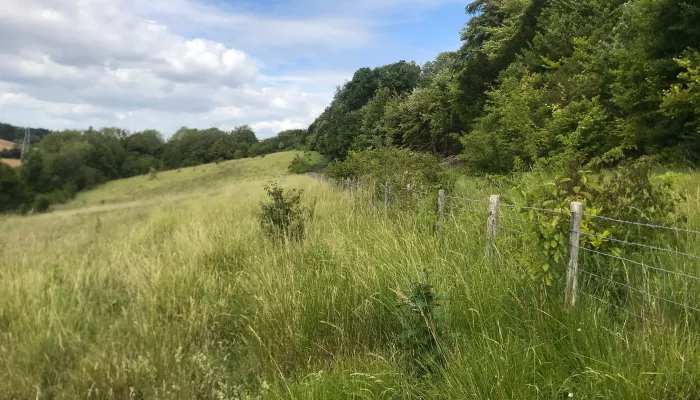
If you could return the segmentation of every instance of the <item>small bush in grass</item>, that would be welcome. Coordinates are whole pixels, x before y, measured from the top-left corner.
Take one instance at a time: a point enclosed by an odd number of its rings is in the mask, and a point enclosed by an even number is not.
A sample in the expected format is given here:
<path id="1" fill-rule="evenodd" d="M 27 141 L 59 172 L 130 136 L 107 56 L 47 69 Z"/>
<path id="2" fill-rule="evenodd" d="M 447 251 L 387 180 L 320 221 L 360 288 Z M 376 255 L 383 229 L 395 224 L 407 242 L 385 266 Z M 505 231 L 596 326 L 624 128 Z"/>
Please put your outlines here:
<path id="1" fill-rule="evenodd" d="M 264 234 L 271 239 L 277 240 L 298 241 L 304 239 L 305 227 L 306 222 L 313 217 L 313 207 L 304 207 L 301 203 L 301 198 L 303 191 L 295 189 L 286 192 L 277 183 L 272 182 L 267 185 L 264 188 L 268 196 L 268 202 L 261 202 L 261 210 L 258 217 L 261 228 Z"/>
<path id="2" fill-rule="evenodd" d="M 292 174 L 304 174 L 312 171 L 313 165 L 314 167 L 312 160 L 307 156 L 302 156 L 297 154 L 291 162 L 288 167 L 288 172 Z"/>
<path id="3" fill-rule="evenodd" d="M 50 194 L 39 194 L 34 198 L 33 208 L 35 212 L 43 213 L 48 211 L 52 203 Z"/>
<path id="4" fill-rule="evenodd" d="M 444 360 L 439 348 L 438 341 L 440 334 L 443 316 L 440 309 L 441 303 L 444 298 L 436 293 L 433 286 L 428 283 L 428 275 L 426 271 L 421 279 L 414 282 L 406 290 L 396 290 L 398 303 L 399 303 L 402 332 L 398 339 L 398 343 L 422 373 L 429 373 L 435 367 L 443 364 Z"/>
<path id="5" fill-rule="evenodd" d="M 149 180 L 153 180 L 157 179 L 157 170 L 153 167 L 151 167 L 149 171 Z"/>

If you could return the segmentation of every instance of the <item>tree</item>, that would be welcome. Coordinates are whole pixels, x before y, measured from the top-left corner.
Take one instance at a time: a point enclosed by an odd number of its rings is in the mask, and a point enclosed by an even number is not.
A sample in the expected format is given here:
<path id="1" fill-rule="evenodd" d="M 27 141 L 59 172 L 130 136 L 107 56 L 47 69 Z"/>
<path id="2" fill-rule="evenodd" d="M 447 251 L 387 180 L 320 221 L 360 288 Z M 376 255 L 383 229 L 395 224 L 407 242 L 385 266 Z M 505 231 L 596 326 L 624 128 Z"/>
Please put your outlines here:
<path id="1" fill-rule="evenodd" d="M 15 170 L 4 163 L 0 163 L 0 213 L 17 210 L 22 204 L 26 204 L 28 197 L 25 185 L 17 174 Z"/>

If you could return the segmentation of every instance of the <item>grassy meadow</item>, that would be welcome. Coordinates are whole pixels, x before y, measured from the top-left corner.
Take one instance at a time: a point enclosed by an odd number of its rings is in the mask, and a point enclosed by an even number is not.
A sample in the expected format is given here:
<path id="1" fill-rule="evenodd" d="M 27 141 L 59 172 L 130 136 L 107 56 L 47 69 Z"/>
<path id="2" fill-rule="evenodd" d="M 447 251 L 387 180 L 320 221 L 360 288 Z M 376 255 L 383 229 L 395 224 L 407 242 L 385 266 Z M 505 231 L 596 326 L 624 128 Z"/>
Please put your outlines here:
<path id="1" fill-rule="evenodd" d="M 110 182 L 44 215 L 0 217 L 0 399 L 468 399 L 694 399 L 700 397 L 700 350 L 693 318 L 677 318 L 658 328 L 612 314 L 598 303 L 583 300 L 574 310 L 566 309 L 556 286 L 542 305 L 539 290 L 507 256 L 519 250 L 517 235 L 504 235 L 499 244 L 500 257 L 490 261 L 484 257 L 486 215 L 461 211 L 446 218 L 444 243 L 435 236 L 431 212 L 389 213 L 370 210 L 366 195 L 338 191 L 308 177 L 286 175 L 286 168 L 295 153 L 283 153 L 215 164 Z M 428 374 L 418 372 L 398 340 L 407 330 L 397 296 L 426 271 L 435 291 L 441 295 L 442 331 L 438 345 L 445 360 Z M 304 189 L 304 202 L 315 208 L 303 242 L 282 244 L 265 239 L 255 216 L 264 197 L 263 185 L 274 178 L 284 187 Z M 690 219 L 688 227 L 700 228 L 700 178 L 694 174 L 683 182 L 688 199 L 683 207 Z M 462 180 L 457 189 L 473 198 L 485 198 L 496 188 L 480 181 Z M 698 264 L 674 266 L 690 273 Z"/>

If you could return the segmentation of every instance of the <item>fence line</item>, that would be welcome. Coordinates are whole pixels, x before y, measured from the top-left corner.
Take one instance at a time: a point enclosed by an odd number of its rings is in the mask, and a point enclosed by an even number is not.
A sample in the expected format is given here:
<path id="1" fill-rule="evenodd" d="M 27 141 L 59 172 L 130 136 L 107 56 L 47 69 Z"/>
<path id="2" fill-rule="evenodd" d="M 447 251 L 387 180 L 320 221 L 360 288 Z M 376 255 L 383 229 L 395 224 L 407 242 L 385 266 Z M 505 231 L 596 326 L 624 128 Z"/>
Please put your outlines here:
<path id="1" fill-rule="evenodd" d="M 600 236 L 602 235 L 584 233 L 580 233 L 585 236 L 599 238 L 603 240 L 622 244 L 626 245 L 635 246 L 652 250 L 655 250 L 677 255 L 683 256 L 700 260 L 700 256 L 688 253 L 681 252 L 676 250 L 664 248 L 653 246 L 632 242 L 617 239 L 607 236 Z"/>
<path id="2" fill-rule="evenodd" d="M 435 192 L 417 189 L 410 184 L 390 190 L 389 183 L 351 181 L 338 184 L 338 181 L 316 174 L 315 179 L 329 183 L 336 187 L 353 190 L 369 187 L 372 207 L 376 209 L 376 201 L 382 202 L 382 195 L 385 214 L 390 211 L 389 205 L 394 197 L 408 194 L 415 199 L 414 194 L 425 195 L 425 201 L 432 197 L 436 202 L 436 232 L 442 245 L 444 238 L 444 213 L 454 216 L 461 212 L 487 217 L 486 232 L 486 256 L 490 258 L 495 257 L 499 231 L 520 235 L 526 235 L 529 229 L 534 229 L 534 225 L 529 228 L 524 225 L 537 222 L 503 213 L 506 209 L 522 213 L 543 213 L 564 216 L 570 220 L 569 233 L 569 249 L 565 298 L 568 305 L 575 306 L 578 295 L 582 294 L 591 299 L 621 310 L 629 315 L 657 325 L 661 324 L 644 317 L 644 305 L 638 314 L 628 310 L 629 297 L 625 301 L 623 306 L 604 299 L 611 294 L 601 296 L 585 292 L 595 279 L 644 296 L 649 299 L 679 307 L 689 312 L 696 312 L 700 318 L 700 303 L 695 296 L 692 304 L 688 302 L 689 282 L 700 282 L 700 277 L 678 270 L 669 269 L 634 260 L 619 254 L 612 254 L 602 251 L 581 238 L 595 238 L 607 242 L 616 243 L 645 250 L 662 252 L 671 256 L 700 261 L 700 256 L 688 252 L 615 238 L 594 233 L 586 233 L 581 230 L 581 218 L 585 216 L 607 221 L 683 233 L 700 234 L 700 231 L 633 221 L 628 221 L 602 216 L 585 214 L 582 203 L 572 202 L 571 211 L 558 210 L 505 203 L 501 203 L 498 195 L 492 195 L 490 199 L 478 199 L 447 194 L 442 190 Z M 607 259 L 638 266 L 642 273 L 642 288 L 635 286 L 627 273 L 625 282 L 614 279 L 615 264 L 611 264 L 612 270 L 610 277 L 603 276 L 590 269 L 586 257 L 583 264 L 579 264 L 579 251 Z M 656 271 L 663 274 L 663 293 L 655 292 L 652 288 L 660 289 L 658 281 L 652 282 L 647 271 Z M 675 276 L 683 281 L 669 281 L 672 286 L 670 298 L 667 292 L 669 276 Z M 673 294 L 683 292 L 683 302 L 673 299 Z M 584 275 L 583 287 L 579 287 L 578 279 L 579 275 Z M 665 306 L 661 311 L 661 319 L 664 319 Z M 675 291 L 680 282 L 685 286 Z M 479 204 L 483 209 L 475 209 Z M 700 289 L 699 285 L 691 289 Z M 512 223 L 507 226 L 504 222 Z"/>
<path id="3" fill-rule="evenodd" d="M 700 231 L 680 228 L 654 224 L 622 220 L 598 215 L 586 215 L 588 216 L 597 219 L 633 225 L 653 228 L 658 229 L 662 229 L 680 232 L 696 234 L 700 234 Z"/>
<path id="4" fill-rule="evenodd" d="M 629 262 L 629 263 L 661 272 L 664 272 L 691 279 L 700 281 L 700 277 L 696 277 L 691 275 L 686 274 L 661 268 L 654 267 L 643 263 L 626 258 L 606 253 L 600 252 L 596 250 L 590 249 L 583 247 L 577 247 L 586 252 L 593 253 L 599 255 L 605 256 L 611 258 L 621 261 Z"/>

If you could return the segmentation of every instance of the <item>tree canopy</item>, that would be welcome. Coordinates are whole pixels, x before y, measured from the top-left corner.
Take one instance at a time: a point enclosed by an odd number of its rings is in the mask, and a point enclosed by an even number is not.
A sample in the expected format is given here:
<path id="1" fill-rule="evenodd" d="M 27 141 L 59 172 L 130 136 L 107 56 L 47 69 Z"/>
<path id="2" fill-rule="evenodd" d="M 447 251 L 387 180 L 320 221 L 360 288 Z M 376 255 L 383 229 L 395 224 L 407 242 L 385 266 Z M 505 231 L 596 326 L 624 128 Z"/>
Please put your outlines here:
<path id="1" fill-rule="evenodd" d="M 336 94 L 332 102 L 309 128 L 310 142 L 316 149 L 334 159 L 343 159 L 349 151 L 375 148 L 379 146 L 397 146 L 444 156 L 460 153 L 473 170 L 502 173 L 528 168 L 539 163 L 551 164 L 573 159 L 595 166 L 613 165 L 623 159 L 655 154 L 670 162 L 700 162 L 700 73 L 700 6 L 690 2 L 666 0 L 476 0 L 465 9 L 471 17 L 461 32 L 462 45 L 457 51 L 440 54 L 421 68 L 414 63 L 401 62 L 373 69 L 361 68 Z"/>

